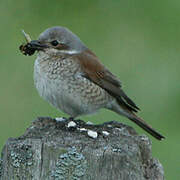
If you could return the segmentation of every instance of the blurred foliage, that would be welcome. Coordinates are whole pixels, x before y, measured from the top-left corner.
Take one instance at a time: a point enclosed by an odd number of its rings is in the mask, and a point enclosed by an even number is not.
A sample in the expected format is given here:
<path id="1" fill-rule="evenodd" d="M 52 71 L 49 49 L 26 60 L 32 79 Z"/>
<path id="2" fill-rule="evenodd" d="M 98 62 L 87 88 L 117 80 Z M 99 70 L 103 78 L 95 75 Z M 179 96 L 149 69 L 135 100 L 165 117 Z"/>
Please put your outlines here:
<path id="1" fill-rule="evenodd" d="M 52 107 L 46 102 L 40 98 L 33 84 L 33 65 L 35 56 L 29 57 L 25 57 L 19 52 L 18 47 L 24 40 L 20 30 L 23 29 L 35 39 L 44 30 L 49 27 L 57 25 L 66 26 L 78 35 L 87 45 L 91 49 L 95 52 L 106 66 L 115 74 L 120 78 L 124 85 L 124 89 L 127 93 L 142 109 L 141 116 L 156 129 L 166 136 L 166 140 L 159 142 L 151 137 L 153 144 L 152 148 L 154 156 L 160 160 L 165 170 L 166 179 L 179 179 L 180 159 L 179 153 L 180 147 L 179 119 L 180 115 L 180 85 L 179 80 L 180 54 L 179 50 L 180 34 L 180 1 L 176 0 L 143 1 L 121 0 L 82 0 L 61 0 L 57 1 L 37 0 L 18 1 L 8 0 L 0 0 L 0 20 L 1 24 L 0 33 L 1 40 L 0 49 L 0 113 L 1 117 L 0 128 L 0 143 L 1 149 L 8 137 L 15 137 L 21 135 L 25 130 L 37 116 L 49 116 L 53 117 L 66 116 Z M 103 110 L 92 116 L 83 117 L 82 119 L 96 123 L 101 123 L 102 121 L 117 120 L 128 124 L 134 127 L 140 133 L 146 133 L 132 123 L 112 112 Z"/>

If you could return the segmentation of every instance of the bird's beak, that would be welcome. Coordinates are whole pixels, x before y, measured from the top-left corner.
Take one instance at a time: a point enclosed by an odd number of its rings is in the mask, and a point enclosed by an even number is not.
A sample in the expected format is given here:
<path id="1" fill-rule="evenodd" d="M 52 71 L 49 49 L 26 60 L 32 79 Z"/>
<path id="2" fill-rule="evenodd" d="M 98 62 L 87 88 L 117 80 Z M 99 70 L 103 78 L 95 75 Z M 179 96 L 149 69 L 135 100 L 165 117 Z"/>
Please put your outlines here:
<path id="1" fill-rule="evenodd" d="M 37 40 L 33 40 L 29 42 L 29 45 L 31 49 L 38 50 L 42 50 L 49 47 L 48 45 L 44 44 Z"/>

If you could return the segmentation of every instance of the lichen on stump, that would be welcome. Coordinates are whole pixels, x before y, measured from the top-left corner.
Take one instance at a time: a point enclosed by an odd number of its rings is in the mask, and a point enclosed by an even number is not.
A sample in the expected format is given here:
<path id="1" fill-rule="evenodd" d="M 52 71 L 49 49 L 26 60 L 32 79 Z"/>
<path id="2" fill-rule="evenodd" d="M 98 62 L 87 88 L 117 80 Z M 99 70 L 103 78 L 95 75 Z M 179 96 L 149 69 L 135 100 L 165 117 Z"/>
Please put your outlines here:
<path id="1" fill-rule="evenodd" d="M 0 172 L 1 179 L 6 180 L 12 179 L 55 180 L 135 180 L 164 180 L 164 174 L 163 169 L 159 161 L 153 158 L 151 152 L 151 142 L 145 135 L 141 136 L 138 136 L 134 129 L 126 125 L 116 122 L 109 122 L 98 125 L 88 124 L 80 120 L 65 119 L 65 118 L 60 121 L 50 118 L 39 118 L 32 123 L 32 124 L 20 138 L 9 138 L 2 152 L 2 158 Z"/>

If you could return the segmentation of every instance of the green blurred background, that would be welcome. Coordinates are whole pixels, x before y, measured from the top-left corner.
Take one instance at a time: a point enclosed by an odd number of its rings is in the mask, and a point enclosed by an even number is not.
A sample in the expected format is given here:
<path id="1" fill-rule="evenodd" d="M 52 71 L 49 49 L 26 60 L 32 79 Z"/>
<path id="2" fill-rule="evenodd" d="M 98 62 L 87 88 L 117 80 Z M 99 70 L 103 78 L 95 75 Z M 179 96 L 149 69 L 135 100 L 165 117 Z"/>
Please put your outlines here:
<path id="1" fill-rule="evenodd" d="M 124 85 L 124 89 L 131 98 L 139 105 L 142 110 L 139 114 L 156 129 L 166 136 L 165 140 L 161 142 L 149 136 L 152 140 L 152 146 L 153 156 L 159 159 L 164 168 L 166 179 L 180 179 L 179 171 L 180 169 L 180 145 L 179 120 L 180 112 L 179 108 L 180 104 L 180 85 L 179 81 L 180 53 L 180 0 L 155 0 L 147 1 L 141 0 L 137 1 L 129 0 L 61 0 L 58 1 L 36 0 L 20 0 L 16 1 L 10 0 L 1 0 L 0 3 L 0 65 L 0 114 L 1 118 L 0 123 L 0 149 L 9 137 L 16 137 L 22 134 L 25 130 L 37 116 L 48 116 L 55 117 L 66 116 L 52 107 L 46 102 L 40 98 L 33 84 L 33 65 L 35 56 L 25 57 L 19 52 L 18 47 L 24 40 L 20 30 L 23 29 L 30 34 L 33 39 L 37 38 L 40 33 L 47 28 L 55 25 L 66 26 L 79 36 L 89 48 L 93 50 L 105 65 L 115 74 L 120 78 Z M 141 134 L 146 133 L 135 125 L 124 118 L 119 116 L 112 112 L 102 110 L 98 114 L 81 118 L 87 121 L 98 123 L 105 121 L 117 120 L 132 126 Z"/>

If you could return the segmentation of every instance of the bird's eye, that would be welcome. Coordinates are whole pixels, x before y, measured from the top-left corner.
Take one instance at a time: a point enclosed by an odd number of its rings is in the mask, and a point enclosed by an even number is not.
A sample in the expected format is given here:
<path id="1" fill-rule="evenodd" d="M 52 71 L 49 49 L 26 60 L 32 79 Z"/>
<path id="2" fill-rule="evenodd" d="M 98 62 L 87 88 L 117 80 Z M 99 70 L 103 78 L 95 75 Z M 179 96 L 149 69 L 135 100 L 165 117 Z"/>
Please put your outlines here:
<path id="1" fill-rule="evenodd" d="M 54 40 L 50 43 L 54 46 L 56 46 L 60 43 L 56 40 Z"/>

